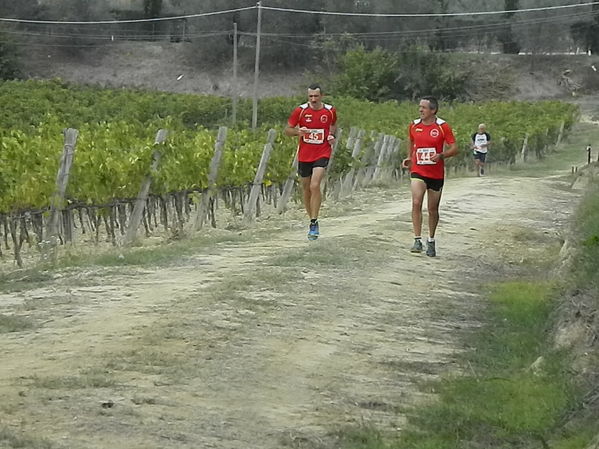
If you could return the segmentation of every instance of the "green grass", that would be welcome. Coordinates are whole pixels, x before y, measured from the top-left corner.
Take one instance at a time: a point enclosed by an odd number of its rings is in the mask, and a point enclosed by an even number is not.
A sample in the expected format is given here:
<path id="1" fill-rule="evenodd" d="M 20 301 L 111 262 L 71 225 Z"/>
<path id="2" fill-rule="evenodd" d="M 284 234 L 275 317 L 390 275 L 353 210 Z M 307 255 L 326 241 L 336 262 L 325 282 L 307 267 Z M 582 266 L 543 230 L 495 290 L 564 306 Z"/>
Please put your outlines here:
<path id="1" fill-rule="evenodd" d="M 490 293 L 488 324 L 472 336 L 472 344 L 476 349 L 464 355 L 463 364 L 467 368 L 467 375 L 449 378 L 428 385 L 428 392 L 436 394 L 438 399 L 435 403 L 408 412 L 410 427 L 402 433 L 400 439 L 389 439 L 385 442 L 380 435 L 366 429 L 357 439 L 354 433 L 345 435 L 346 448 L 375 449 L 381 448 L 406 449 L 514 448 L 541 448 L 557 428 L 563 414 L 572 404 L 577 395 L 567 373 L 567 356 L 553 352 L 547 347 L 545 334 L 552 309 L 552 288 L 548 283 L 510 282 L 492 286 Z M 539 356 L 544 356 L 543 362 L 537 370 L 529 369 Z"/>
<path id="2" fill-rule="evenodd" d="M 0 334 L 6 333 L 17 332 L 28 330 L 34 327 L 34 322 L 30 318 L 13 315 L 8 315 L 0 314 Z"/>
<path id="3" fill-rule="evenodd" d="M 579 245 L 577 261 L 574 270 L 575 281 L 581 286 L 592 286 L 595 290 L 599 289 L 599 279 L 597 275 L 599 272 L 599 179 L 598 178 L 583 199 L 577 211 L 575 222 L 577 223 L 576 228 L 576 235 L 580 236 L 581 245 Z"/>
<path id="4" fill-rule="evenodd" d="M 19 291 L 34 288 L 50 281 L 54 280 L 55 275 L 49 271 L 37 268 L 29 268 L 24 270 L 0 272 L 0 292 L 8 292 Z"/>
<path id="5" fill-rule="evenodd" d="M 287 251 L 283 254 L 275 257 L 269 261 L 270 265 L 281 267 L 293 267 L 304 268 L 317 267 L 338 268 L 362 266 L 381 260 L 388 256 L 387 250 L 391 249 L 390 244 L 385 246 L 384 242 L 376 242 L 376 247 L 371 240 L 367 243 L 362 239 L 356 236 L 345 236 L 341 237 L 335 237 L 309 242 L 303 247 Z M 364 257 L 365 253 L 369 255 L 366 261 Z"/>
<path id="6" fill-rule="evenodd" d="M 31 382 L 31 387 L 46 389 L 61 390 L 86 389 L 89 388 L 103 388 L 115 386 L 115 382 L 110 372 L 96 369 L 81 370 L 77 375 L 59 376 L 34 376 L 30 378 Z"/>
<path id="7" fill-rule="evenodd" d="M 29 436 L 22 435 L 12 429 L 0 427 L 0 447 L 8 449 L 51 449 L 55 447 L 53 444 L 46 440 Z"/>
<path id="8" fill-rule="evenodd" d="M 71 269 L 77 270 L 96 267 L 113 267 L 117 269 L 121 267 L 150 267 L 172 265 L 201 252 L 206 253 L 214 250 L 222 243 L 246 242 L 254 239 L 254 230 L 249 230 L 245 233 L 222 231 L 212 232 L 201 236 L 157 245 L 125 248 L 103 248 L 95 247 L 91 249 L 84 245 L 80 247 L 62 248 L 56 263 L 39 262 L 28 268 L 21 270 L 8 270 L 0 271 L 0 292 L 16 292 L 45 286 L 54 282 L 59 272 Z M 83 284 L 85 280 L 76 280 L 77 285 Z"/>
<path id="9" fill-rule="evenodd" d="M 164 265 L 174 263 L 180 259 L 195 254 L 200 250 L 210 250 L 220 243 L 229 242 L 242 242 L 252 238 L 251 231 L 241 235 L 236 232 L 220 232 L 161 244 L 157 246 L 153 246 L 122 248 L 112 248 L 92 254 L 82 254 L 78 252 L 66 252 L 60 258 L 55 268 L 64 268 L 94 266 L 149 266 Z"/>
<path id="10" fill-rule="evenodd" d="M 563 140 L 559 148 L 551 148 L 549 152 L 542 159 L 538 160 L 533 157 L 525 164 L 520 163 L 512 165 L 508 167 L 501 166 L 493 167 L 491 161 L 491 168 L 493 176 L 512 176 L 516 174 L 533 177 L 540 177 L 555 173 L 557 174 L 570 175 L 572 166 L 580 168 L 587 164 L 587 154 L 585 150 L 587 143 L 596 141 L 596 125 L 588 123 L 577 123 L 570 132 L 569 136 Z M 593 159 L 596 160 L 596 148 L 593 151 Z M 492 149 L 489 154 L 492 159 Z"/>

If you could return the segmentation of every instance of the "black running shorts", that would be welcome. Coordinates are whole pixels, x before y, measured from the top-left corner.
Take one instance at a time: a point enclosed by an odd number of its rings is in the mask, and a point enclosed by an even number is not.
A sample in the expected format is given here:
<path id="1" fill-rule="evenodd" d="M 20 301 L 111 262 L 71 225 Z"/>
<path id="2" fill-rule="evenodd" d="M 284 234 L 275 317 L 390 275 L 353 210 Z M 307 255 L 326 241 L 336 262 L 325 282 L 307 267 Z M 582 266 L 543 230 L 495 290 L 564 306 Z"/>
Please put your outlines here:
<path id="1" fill-rule="evenodd" d="M 481 161 L 480 162 L 484 163 L 485 162 L 487 153 L 484 153 L 476 151 L 474 153 L 474 159 L 477 160 L 477 159 Z"/>
<path id="2" fill-rule="evenodd" d="M 429 189 L 435 191 L 440 191 L 443 187 L 444 183 L 444 179 L 435 179 L 426 177 L 416 173 L 411 173 L 411 179 L 417 179 L 423 181 L 426 185 L 427 189 Z"/>
<path id="3" fill-rule="evenodd" d="M 329 158 L 321 158 L 317 160 L 312 162 L 298 162 L 298 173 L 302 178 L 311 177 L 313 172 L 313 167 L 318 167 L 327 168 L 329 162 Z"/>

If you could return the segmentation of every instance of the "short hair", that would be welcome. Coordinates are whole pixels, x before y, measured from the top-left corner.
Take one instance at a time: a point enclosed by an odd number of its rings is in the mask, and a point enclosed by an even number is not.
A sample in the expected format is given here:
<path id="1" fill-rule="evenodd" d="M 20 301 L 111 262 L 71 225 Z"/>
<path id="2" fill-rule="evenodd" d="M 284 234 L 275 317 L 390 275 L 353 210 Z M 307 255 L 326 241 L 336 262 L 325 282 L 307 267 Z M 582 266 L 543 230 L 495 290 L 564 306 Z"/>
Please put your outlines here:
<path id="1" fill-rule="evenodd" d="M 320 90 L 321 94 L 323 91 L 320 85 L 316 83 L 314 83 L 308 86 L 308 90 Z"/>
<path id="2" fill-rule="evenodd" d="M 486 130 L 486 125 L 483 123 L 482 123 L 478 125 L 479 130 L 481 128 L 485 128 Z"/>
<path id="3" fill-rule="evenodd" d="M 435 110 L 435 112 L 437 112 L 439 107 L 439 103 L 435 96 L 425 96 L 421 98 L 421 100 L 425 100 L 429 102 L 430 108 Z"/>

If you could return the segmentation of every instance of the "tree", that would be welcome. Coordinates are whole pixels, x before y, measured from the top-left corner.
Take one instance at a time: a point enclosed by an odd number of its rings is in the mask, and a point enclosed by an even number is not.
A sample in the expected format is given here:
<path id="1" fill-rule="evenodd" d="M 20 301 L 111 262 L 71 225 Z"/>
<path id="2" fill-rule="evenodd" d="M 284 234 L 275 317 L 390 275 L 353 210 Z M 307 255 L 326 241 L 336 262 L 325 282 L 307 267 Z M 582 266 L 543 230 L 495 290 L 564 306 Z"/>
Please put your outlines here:
<path id="1" fill-rule="evenodd" d="M 520 45 L 516 40 L 512 28 L 511 23 L 507 23 L 502 31 L 499 35 L 498 38 L 502 46 L 503 53 L 512 54 L 518 54 L 520 50 Z M 506 13 L 505 12 L 505 16 L 508 21 L 512 20 L 515 14 L 513 11 L 517 10 L 519 5 L 519 0 L 505 0 L 504 4 Z"/>
<path id="2" fill-rule="evenodd" d="M 21 77 L 21 71 L 20 67 L 19 56 L 16 45 L 5 36 L 0 33 L 0 79 L 6 80 L 7 79 L 15 79 Z"/>

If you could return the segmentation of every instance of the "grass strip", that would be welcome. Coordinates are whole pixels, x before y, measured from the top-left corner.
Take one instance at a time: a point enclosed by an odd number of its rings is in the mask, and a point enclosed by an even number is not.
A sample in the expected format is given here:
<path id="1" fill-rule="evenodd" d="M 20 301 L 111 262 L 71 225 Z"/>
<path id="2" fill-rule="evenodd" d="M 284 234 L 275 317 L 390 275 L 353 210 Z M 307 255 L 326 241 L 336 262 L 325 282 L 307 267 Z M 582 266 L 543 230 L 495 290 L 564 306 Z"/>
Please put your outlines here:
<path id="1" fill-rule="evenodd" d="M 567 373 L 567 355 L 549 349 L 546 345 L 546 331 L 552 310 L 553 289 L 550 284 L 542 282 L 509 282 L 491 286 L 488 323 L 473 335 L 474 350 L 465 355 L 464 365 L 468 371 L 466 375 L 444 379 L 427 386 L 428 392 L 437 394 L 437 402 L 408 412 L 409 426 L 398 439 L 389 439 L 372 429 L 360 429 L 344 435 L 345 447 L 355 449 L 447 449 L 470 448 L 547 448 L 551 438 L 553 447 L 574 448 L 591 440 L 573 432 L 561 434 L 558 439 L 563 442 L 563 446 L 554 446 L 555 438 L 554 432 L 559 427 L 564 412 L 571 408 L 577 396 Z"/>

